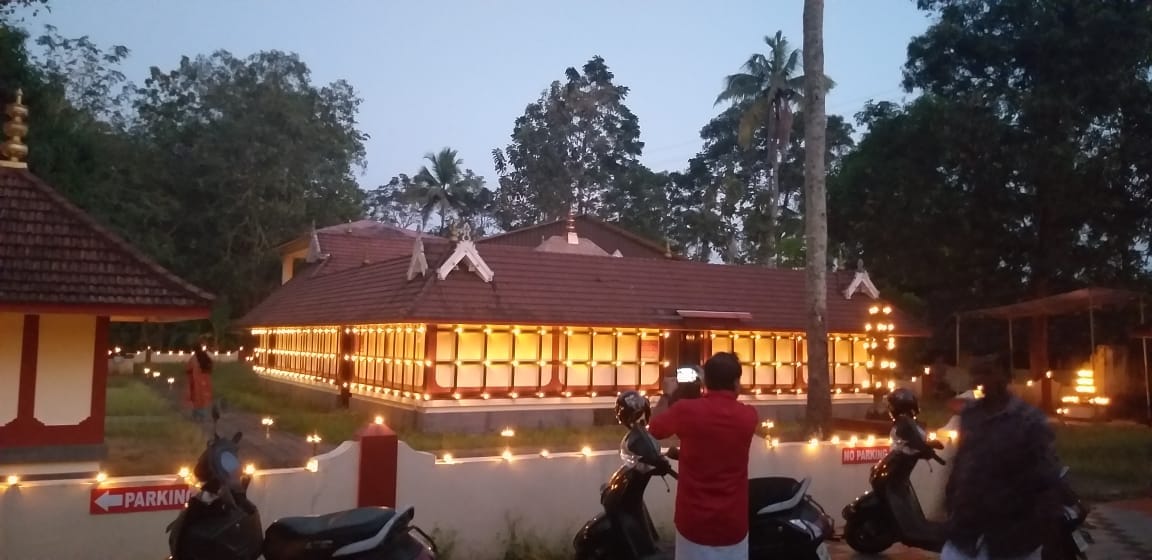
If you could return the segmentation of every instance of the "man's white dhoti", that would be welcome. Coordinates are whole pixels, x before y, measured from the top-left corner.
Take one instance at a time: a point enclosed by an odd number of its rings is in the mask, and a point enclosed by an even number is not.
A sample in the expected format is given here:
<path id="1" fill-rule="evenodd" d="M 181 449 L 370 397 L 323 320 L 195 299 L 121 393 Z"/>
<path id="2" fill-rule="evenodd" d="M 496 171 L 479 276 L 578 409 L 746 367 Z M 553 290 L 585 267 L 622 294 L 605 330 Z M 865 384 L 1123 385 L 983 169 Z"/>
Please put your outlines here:
<path id="1" fill-rule="evenodd" d="M 675 547 L 675 560 L 748 560 L 749 556 L 747 536 L 739 543 L 733 545 L 717 547 L 700 545 L 692 542 L 685 538 L 677 531 Z"/>

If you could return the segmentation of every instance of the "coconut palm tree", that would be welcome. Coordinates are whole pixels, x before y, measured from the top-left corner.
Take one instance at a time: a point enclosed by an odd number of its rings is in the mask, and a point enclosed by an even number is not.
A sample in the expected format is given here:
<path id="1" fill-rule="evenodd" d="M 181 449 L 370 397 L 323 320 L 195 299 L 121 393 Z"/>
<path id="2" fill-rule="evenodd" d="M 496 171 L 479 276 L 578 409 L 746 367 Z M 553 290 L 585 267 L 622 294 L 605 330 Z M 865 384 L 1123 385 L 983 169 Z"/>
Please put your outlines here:
<path id="1" fill-rule="evenodd" d="M 457 157 L 457 150 L 446 147 L 435 154 L 429 153 L 424 156 L 432 166 L 422 166 L 413 179 L 417 186 L 416 196 L 422 210 L 422 227 L 427 232 L 427 221 L 434 209 L 439 215 L 439 229 L 443 230 L 446 225 L 445 221 L 447 213 L 459 206 L 459 193 L 468 189 L 467 180 L 463 171 L 463 160 Z"/>
<path id="2" fill-rule="evenodd" d="M 779 213 L 779 176 L 782 153 L 788 146 L 793 125 L 793 105 L 803 99 L 804 75 L 798 75 L 802 50 L 792 48 L 780 30 L 775 35 L 763 37 L 769 54 L 755 53 L 742 65 L 743 72 L 726 76 L 722 92 L 716 98 L 716 104 L 730 102 L 740 107 L 742 112 L 738 129 L 738 141 L 745 150 L 751 149 L 758 134 L 767 142 L 770 161 L 770 174 L 766 182 L 768 206 L 767 211 L 768 218 L 766 238 L 762 241 L 769 266 L 775 266 L 777 259 L 776 242 Z M 835 85 L 828 77 L 824 76 L 825 91 Z"/>
<path id="3" fill-rule="evenodd" d="M 831 81 L 810 77 L 823 76 L 824 62 L 823 26 L 824 0 L 805 0 L 803 14 L 804 73 L 809 77 L 804 82 L 804 137 L 806 149 L 804 166 L 805 206 L 806 299 L 808 304 L 808 323 L 806 340 L 808 360 L 808 382 L 807 423 L 814 432 L 824 434 L 831 426 L 831 405 L 827 326 L 825 318 L 827 314 L 827 227 L 825 150 L 827 125 L 826 110 L 826 94 Z"/>

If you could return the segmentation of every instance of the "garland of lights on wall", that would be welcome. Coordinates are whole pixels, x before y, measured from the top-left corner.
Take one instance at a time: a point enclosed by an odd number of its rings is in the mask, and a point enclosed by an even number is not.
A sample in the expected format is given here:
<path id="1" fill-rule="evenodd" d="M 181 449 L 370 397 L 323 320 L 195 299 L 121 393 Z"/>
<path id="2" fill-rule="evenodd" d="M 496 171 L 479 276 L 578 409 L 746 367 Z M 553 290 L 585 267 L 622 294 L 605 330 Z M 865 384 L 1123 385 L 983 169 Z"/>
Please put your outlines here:
<path id="1" fill-rule="evenodd" d="M 628 389 L 644 391 L 657 390 L 663 370 L 672 364 L 664 358 L 670 330 L 531 327 L 500 325 L 441 325 L 430 330 L 423 324 L 343 327 L 292 327 L 251 329 L 258 342 L 250 359 L 256 372 L 302 383 L 337 386 L 339 363 L 352 362 L 353 378 L 342 384 L 354 393 L 420 400 L 439 398 L 487 400 L 496 397 L 515 400 L 528 395 L 544 398 L 595 397 Z M 803 394 L 804 335 L 705 330 L 716 352 L 735 349 L 745 363 L 745 394 Z M 829 364 L 835 367 L 832 393 L 857 393 L 870 386 L 873 364 L 880 362 L 882 370 L 895 368 L 895 362 L 880 355 L 894 348 L 891 322 L 865 325 L 866 336 L 838 335 L 828 337 L 834 343 Z M 354 337 L 351 348 L 341 351 L 341 335 Z M 871 315 L 888 314 L 892 309 L 874 307 Z M 857 381 L 862 372 L 871 378 Z M 408 341 L 402 346 L 397 343 L 402 337 Z"/>
<path id="2" fill-rule="evenodd" d="M 871 353 L 870 357 L 866 364 L 870 375 L 870 382 L 863 385 L 866 389 L 873 387 L 875 393 L 893 389 L 895 384 L 894 379 L 895 370 L 897 366 L 895 359 L 895 350 L 896 346 L 894 333 L 895 325 L 889 320 L 893 309 L 888 305 L 882 306 L 873 306 L 869 308 L 869 319 L 863 327 L 868 334 L 867 345 Z"/>

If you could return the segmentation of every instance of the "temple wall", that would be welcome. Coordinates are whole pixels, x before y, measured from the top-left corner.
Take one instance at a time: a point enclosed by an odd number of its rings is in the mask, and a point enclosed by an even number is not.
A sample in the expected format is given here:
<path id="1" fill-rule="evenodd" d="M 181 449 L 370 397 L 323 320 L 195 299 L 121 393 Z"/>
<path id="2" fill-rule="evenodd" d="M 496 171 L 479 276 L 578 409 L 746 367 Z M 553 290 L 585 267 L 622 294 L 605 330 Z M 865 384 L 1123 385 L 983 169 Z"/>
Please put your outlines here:
<path id="1" fill-rule="evenodd" d="M 37 369 L 35 399 L 35 418 L 47 426 L 62 425 L 75 425 L 91 416 L 94 354 L 97 345 L 95 340 L 97 320 L 96 316 L 78 315 L 41 315 L 39 322 L 39 337 L 37 349 Z"/>
<path id="2" fill-rule="evenodd" d="M 352 393 L 367 391 L 417 400 L 448 399 L 464 400 L 560 396 L 597 396 L 625 389 L 657 390 L 662 374 L 667 374 L 685 358 L 692 364 L 716 352 L 734 351 L 743 363 L 742 383 L 747 394 L 802 392 L 807 384 L 806 341 L 801 333 L 709 330 L 684 332 L 646 328 L 515 325 L 475 325 L 372 324 L 336 327 L 256 328 L 251 333 L 258 339 L 253 362 L 257 370 L 297 381 L 327 383 L 338 387 L 346 382 Z M 828 336 L 833 389 L 845 392 L 867 389 L 892 362 L 874 363 L 877 341 L 863 334 L 841 333 Z"/>
<path id="3" fill-rule="evenodd" d="M 24 324 L 24 318 L 23 314 L 7 313 L 0 313 L 0 427 L 16 419 L 19 395 L 19 383 Z"/>

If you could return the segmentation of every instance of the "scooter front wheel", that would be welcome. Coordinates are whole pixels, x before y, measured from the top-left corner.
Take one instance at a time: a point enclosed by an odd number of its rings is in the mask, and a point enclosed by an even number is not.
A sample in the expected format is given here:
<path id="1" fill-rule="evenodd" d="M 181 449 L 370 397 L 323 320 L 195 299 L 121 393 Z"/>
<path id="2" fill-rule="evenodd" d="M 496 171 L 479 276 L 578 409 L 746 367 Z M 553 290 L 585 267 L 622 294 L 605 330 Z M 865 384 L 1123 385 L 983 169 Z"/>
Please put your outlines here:
<path id="1" fill-rule="evenodd" d="M 887 520 L 866 516 L 862 518 L 856 518 L 849 521 L 845 524 L 844 539 L 853 550 L 865 554 L 878 554 L 888 549 L 895 543 L 897 538 L 894 529 Z"/>

